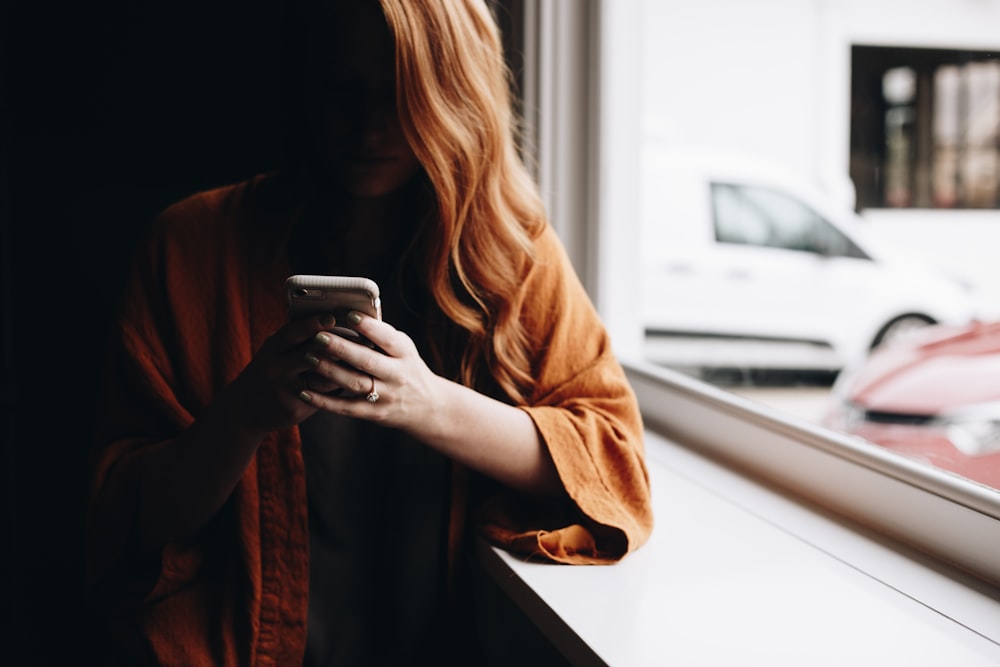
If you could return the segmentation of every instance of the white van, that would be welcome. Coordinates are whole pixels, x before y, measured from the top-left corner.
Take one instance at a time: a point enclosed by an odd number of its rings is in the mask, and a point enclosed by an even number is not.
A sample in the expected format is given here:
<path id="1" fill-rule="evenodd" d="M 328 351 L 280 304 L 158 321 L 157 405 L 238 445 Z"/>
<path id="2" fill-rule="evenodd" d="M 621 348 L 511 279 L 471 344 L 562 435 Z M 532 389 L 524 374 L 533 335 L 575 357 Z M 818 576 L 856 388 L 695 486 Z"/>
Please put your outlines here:
<path id="1" fill-rule="evenodd" d="M 962 324 L 980 316 L 979 296 L 969 282 L 877 242 L 868 224 L 844 203 L 836 203 L 796 175 L 759 159 L 654 144 L 643 148 L 641 186 L 643 319 L 646 335 L 645 356 L 652 361 L 674 366 L 821 369 L 835 371 L 904 331 L 931 323 Z"/>

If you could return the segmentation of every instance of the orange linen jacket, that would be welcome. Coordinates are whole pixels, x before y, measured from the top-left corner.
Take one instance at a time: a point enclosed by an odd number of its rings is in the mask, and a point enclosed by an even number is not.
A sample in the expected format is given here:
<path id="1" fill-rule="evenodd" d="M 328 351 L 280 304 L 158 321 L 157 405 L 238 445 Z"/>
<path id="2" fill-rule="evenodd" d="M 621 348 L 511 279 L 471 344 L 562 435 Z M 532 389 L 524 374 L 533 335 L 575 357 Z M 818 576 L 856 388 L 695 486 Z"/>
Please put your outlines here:
<path id="1" fill-rule="evenodd" d="M 238 376 L 261 345 L 287 318 L 282 284 L 288 273 L 285 246 L 293 215 L 268 205 L 262 193 L 270 177 L 260 178 L 199 194 L 169 207 L 155 222 L 147 244 L 137 255 L 111 339 L 93 459 L 87 533 L 88 586 L 94 601 L 110 615 L 116 642 L 139 660 L 158 665 L 301 665 L 306 633 L 308 581 L 308 534 L 305 476 L 297 427 L 269 434 L 218 516 L 190 543 L 166 545 L 157 562 L 140 562 L 128 547 L 138 499 L 136 481 L 116 472 L 120 463 L 145 447 L 172 439 L 189 426 L 225 386 Z M 473 514 L 465 506 L 476 477 L 453 465 L 452 508 L 449 530 L 452 559 L 468 522 L 493 543 L 522 555 L 573 564 L 610 564 L 645 542 L 653 526 L 639 409 L 601 323 L 553 231 L 547 228 L 537 241 L 537 260 L 515 301 L 532 339 L 539 347 L 535 389 L 524 409 L 533 419 L 575 507 L 570 515 L 546 512 L 522 497 Z"/>

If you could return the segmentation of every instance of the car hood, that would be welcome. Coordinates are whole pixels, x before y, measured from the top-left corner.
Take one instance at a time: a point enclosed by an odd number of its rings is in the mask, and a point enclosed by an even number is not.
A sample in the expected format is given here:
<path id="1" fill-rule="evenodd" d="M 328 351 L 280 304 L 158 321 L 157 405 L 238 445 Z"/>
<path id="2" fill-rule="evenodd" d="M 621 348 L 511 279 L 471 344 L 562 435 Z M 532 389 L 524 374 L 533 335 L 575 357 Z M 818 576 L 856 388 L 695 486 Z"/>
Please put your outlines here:
<path id="1" fill-rule="evenodd" d="M 934 275 L 950 281 L 975 298 L 980 299 L 979 289 L 968 274 L 957 267 L 943 263 L 935 256 L 911 248 L 902 249 L 879 236 L 871 233 L 871 229 L 859 224 L 852 229 L 852 236 L 856 242 L 871 259 L 877 263 L 895 270 L 923 276 Z M 988 304 L 979 304 L 979 310 L 985 312 Z"/>
<path id="2" fill-rule="evenodd" d="M 846 399 L 868 410 L 923 415 L 934 415 L 964 406 L 1000 401 L 1000 322 L 978 323 L 963 327 L 930 327 L 916 339 L 887 346 L 873 353 L 865 365 L 851 374 Z"/>

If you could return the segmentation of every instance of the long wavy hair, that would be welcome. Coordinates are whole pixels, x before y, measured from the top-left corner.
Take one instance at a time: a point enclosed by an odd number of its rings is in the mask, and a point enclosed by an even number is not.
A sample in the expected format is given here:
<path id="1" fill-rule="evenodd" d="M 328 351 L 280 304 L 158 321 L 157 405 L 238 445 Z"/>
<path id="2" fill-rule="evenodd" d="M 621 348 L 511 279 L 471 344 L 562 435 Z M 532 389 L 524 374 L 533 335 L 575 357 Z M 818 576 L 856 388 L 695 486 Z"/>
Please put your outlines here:
<path id="1" fill-rule="evenodd" d="M 512 106 L 512 83 L 497 25 L 484 0 L 379 0 L 395 40 L 396 80 L 398 112 L 403 130 L 432 187 L 434 200 L 429 232 L 421 244 L 423 270 L 428 287 L 442 313 L 464 333 L 465 342 L 459 370 L 462 381 L 473 386 L 484 367 L 504 392 L 517 402 L 525 400 L 532 384 L 530 343 L 518 317 L 522 299 L 516 298 L 533 260 L 533 240 L 544 226 L 544 211 L 538 192 L 517 150 L 518 125 Z"/>

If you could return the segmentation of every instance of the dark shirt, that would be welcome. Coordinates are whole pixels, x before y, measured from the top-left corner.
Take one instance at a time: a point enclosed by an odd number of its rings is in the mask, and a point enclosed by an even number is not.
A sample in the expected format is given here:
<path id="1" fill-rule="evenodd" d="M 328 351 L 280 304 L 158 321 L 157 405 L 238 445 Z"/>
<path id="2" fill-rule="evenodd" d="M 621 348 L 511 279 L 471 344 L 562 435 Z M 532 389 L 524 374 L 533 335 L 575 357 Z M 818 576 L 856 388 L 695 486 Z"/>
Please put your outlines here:
<path id="1" fill-rule="evenodd" d="M 308 633 L 304 666 L 351 665 L 401 665 L 433 663 L 443 648 L 441 631 L 445 616 L 449 483 L 447 459 L 399 432 L 367 422 L 320 412 L 300 426 L 307 479 L 310 550 Z"/>

